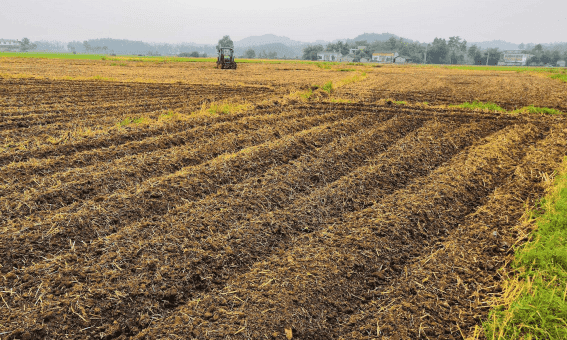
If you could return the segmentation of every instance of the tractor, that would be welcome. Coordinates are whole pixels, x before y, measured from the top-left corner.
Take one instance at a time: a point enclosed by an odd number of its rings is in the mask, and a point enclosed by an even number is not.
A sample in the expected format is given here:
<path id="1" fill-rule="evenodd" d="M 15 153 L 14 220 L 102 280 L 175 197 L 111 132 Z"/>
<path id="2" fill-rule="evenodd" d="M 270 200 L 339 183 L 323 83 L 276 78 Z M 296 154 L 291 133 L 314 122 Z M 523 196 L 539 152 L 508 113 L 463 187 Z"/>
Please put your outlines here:
<path id="1" fill-rule="evenodd" d="M 218 50 L 217 68 L 220 69 L 236 69 L 237 67 L 233 54 L 234 54 L 233 48 L 227 47 L 220 47 Z"/>

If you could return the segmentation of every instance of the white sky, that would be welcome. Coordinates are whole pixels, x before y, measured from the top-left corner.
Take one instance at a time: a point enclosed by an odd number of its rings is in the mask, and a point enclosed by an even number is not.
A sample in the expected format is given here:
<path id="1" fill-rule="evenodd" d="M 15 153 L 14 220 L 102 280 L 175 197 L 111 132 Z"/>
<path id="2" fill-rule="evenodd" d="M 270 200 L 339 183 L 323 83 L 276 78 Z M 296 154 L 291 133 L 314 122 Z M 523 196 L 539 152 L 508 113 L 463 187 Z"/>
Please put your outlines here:
<path id="1" fill-rule="evenodd" d="M 92 38 L 112 38 L 174 43 L 189 42 L 214 44 L 226 33 L 235 41 L 249 36 L 269 33 L 305 42 L 351 38 L 363 33 L 391 33 L 414 40 L 430 42 L 436 37 L 445 38 L 456 35 L 469 41 L 503 40 L 515 43 L 543 43 L 567 41 L 567 0 L 561 0 L 427 0 L 343 0 L 270 0 L 266 1 L 226 0 L 190 1 L 170 0 L 4 0 L 0 2 L 0 38 L 11 39 L 29 38 L 33 41 L 38 40 L 81 41 Z"/>

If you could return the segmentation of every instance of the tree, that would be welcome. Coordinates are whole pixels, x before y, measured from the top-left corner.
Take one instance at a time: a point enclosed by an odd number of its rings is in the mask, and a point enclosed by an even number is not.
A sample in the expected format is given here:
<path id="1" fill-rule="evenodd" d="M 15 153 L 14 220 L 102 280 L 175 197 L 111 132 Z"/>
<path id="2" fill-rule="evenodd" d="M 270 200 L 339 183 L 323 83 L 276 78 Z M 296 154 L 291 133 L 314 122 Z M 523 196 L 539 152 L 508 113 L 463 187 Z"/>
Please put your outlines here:
<path id="1" fill-rule="evenodd" d="M 342 41 L 338 41 L 337 43 L 333 44 L 334 43 L 329 43 L 326 47 L 325 51 L 335 52 L 339 52 L 343 55 L 347 55 L 349 52 L 349 47 L 347 43 L 343 43 Z"/>
<path id="2" fill-rule="evenodd" d="M 36 44 L 32 44 L 28 38 L 23 38 L 20 45 L 20 50 L 23 52 L 27 52 L 27 51 L 35 49 L 37 46 Z"/>
<path id="3" fill-rule="evenodd" d="M 322 52 L 324 49 L 322 45 L 309 45 L 303 49 L 303 54 L 302 59 L 307 60 L 318 60 L 317 55 L 318 52 Z"/>
<path id="4" fill-rule="evenodd" d="M 466 40 L 460 41 L 461 39 L 459 36 L 449 37 L 449 41 L 447 44 L 448 49 L 450 50 L 449 61 L 451 63 L 460 63 L 465 60 L 464 59 L 464 53 L 466 53 L 466 44 L 467 44 Z"/>
<path id="5" fill-rule="evenodd" d="M 560 61 L 561 56 L 559 51 L 557 50 L 556 50 L 551 53 L 551 62 L 552 64 L 556 64 L 559 59 Z"/>
<path id="6" fill-rule="evenodd" d="M 244 55 L 245 58 L 252 59 L 256 57 L 256 54 L 254 50 L 250 48 L 250 49 L 247 50 Z"/>
<path id="7" fill-rule="evenodd" d="M 268 53 L 268 58 L 271 59 L 276 59 L 277 57 L 277 52 L 273 51 L 275 52 L 272 52 Z"/>
<path id="8" fill-rule="evenodd" d="M 524 50 L 525 47 L 524 43 L 522 43 L 517 47 L 521 50 Z"/>
<path id="9" fill-rule="evenodd" d="M 190 52 L 190 57 L 198 58 L 199 57 L 199 53 L 195 51 L 191 53 Z"/>
<path id="10" fill-rule="evenodd" d="M 482 62 L 482 54 L 480 50 L 476 45 L 472 45 L 468 50 L 467 54 L 474 64 L 481 64 Z"/>
<path id="11" fill-rule="evenodd" d="M 387 42 L 387 46 L 390 50 L 394 50 L 396 47 L 397 40 L 393 37 L 393 36 L 389 38 Z"/>
<path id="12" fill-rule="evenodd" d="M 431 46 L 428 50 L 427 60 L 431 63 L 438 64 L 445 63 L 449 52 L 449 48 L 448 47 L 445 39 L 435 38 Z"/>
<path id="13" fill-rule="evenodd" d="M 497 63 L 500 59 L 502 55 L 502 51 L 501 53 L 498 48 L 490 48 L 484 53 L 484 57 L 487 62 L 488 65 L 496 65 Z"/>
<path id="14" fill-rule="evenodd" d="M 234 44 L 232 40 L 230 39 L 229 35 L 224 35 L 223 38 L 218 41 L 217 49 L 218 51 L 221 47 L 225 47 L 234 48 Z"/>
<path id="15" fill-rule="evenodd" d="M 87 53 L 91 51 L 92 47 L 91 46 L 88 42 L 89 41 L 85 41 L 84 40 L 83 45 Z"/>
<path id="16" fill-rule="evenodd" d="M 76 53 L 76 49 L 74 45 L 70 43 L 69 42 L 67 46 L 68 50 L 69 50 L 74 53 Z"/>

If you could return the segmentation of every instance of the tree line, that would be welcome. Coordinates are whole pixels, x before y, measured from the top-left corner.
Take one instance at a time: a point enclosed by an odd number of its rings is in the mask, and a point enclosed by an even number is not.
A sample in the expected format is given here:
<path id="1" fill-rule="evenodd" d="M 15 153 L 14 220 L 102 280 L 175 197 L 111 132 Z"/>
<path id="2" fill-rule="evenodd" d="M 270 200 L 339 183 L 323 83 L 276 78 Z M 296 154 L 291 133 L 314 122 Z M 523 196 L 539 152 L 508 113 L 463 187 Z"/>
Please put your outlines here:
<path id="1" fill-rule="evenodd" d="M 363 40 L 352 43 L 340 41 L 324 45 L 309 45 L 303 49 L 302 60 L 318 60 L 317 54 L 324 51 L 339 53 L 344 56 L 349 55 L 351 49 L 357 49 L 352 55 L 355 61 L 365 58 L 370 60 L 374 52 L 397 52 L 400 56 L 409 57 L 415 63 L 438 64 L 461 64 L 494 65 L 503 60 L 504 51 L 494 48 L 482 49 L 476 45 L 467 46 L 467 41 L 462 39 L 458 36 L 454 36 L 447 39 L 435 38 L 433 42 L 428 44 L 408 41 L 402 38 L 397 39 L 392 37 L 385 41 L 376 41 L 369 43 Z M 553 48 L 545 48 L 542 44 L 535 45 L 531 44 L 527 45 L 522 44 L 518 46 L 522 53 L 535 55 L 528 60 L 528 65 L 555 64 L 559 60 L 567 60 L 567 44 Z M 358 50 L 359 46 L 365 46 L 365 50 Z"/>

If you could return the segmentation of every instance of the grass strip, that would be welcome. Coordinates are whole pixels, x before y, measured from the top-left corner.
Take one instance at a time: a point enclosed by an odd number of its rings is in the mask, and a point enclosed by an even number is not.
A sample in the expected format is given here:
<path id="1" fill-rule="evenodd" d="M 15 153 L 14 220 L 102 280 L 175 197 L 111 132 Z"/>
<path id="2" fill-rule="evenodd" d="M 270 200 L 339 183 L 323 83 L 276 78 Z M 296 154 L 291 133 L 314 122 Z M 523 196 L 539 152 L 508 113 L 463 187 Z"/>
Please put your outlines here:
<path id="1" fill-rule="evenodd" d="M 551 114 L 562 114 L 562 112 L 558 110 L 552 108 L 542 107 L 536 107 L 532 105 L 513 111 L 515 114 L 516 112 L 523 113 L 532 113 Z"/>
<path id="2" fill-rule="evenodd" d="M 483 325 L 487 339 L 567 339 L 567 305 L 566 301 L 567 289 L 567 157 L 565 157 L 554 185 L 538 206 L 529 215 L 529 222 L 536 227 L 529 242 L 517 249 L 515 261 L 512 265 L 515 273 L 507 278 L 504 283 L 502 295 L 497 299 L 494 308 L 491 312 L 488 319 Z"/>
<path id="3" fill-rule="evenodd" d="M 564 82 L 567 82 L 567 74 L 555 74 L 550 77 L 553 79 L 558 79 Z"/>
<path id="4" fill-rule="evenodd" d="M 491 112 L 516 113 L 525 113 L 556 114 L 565 114 L 558 110 L 552 108 L 542 107 L 537 107 L 533 105 L 526 106 L 516 110 L 508 111 L 501 107 L 497 104 L 490 102 L 483 102 L 474 100 L 472 103 L 466 102 L 459 105 L 451 105 L 448 107 L 457 107 L 469 109 L 476 109 L 487 110 Z M 394 101 L 394 103 L 399 104 L 407 104 L 406 102 L 400 101 Z"/>
<path id="5" fill-rule="evenodd" d="M 507 111 L 495 103 L 488 102 L 484 103 L 485 102 L 476 101 L 476 100 L 471 103 L 467 102 L 464 103 L 459 105 L 454 105 L 457 107 L 472 109 L 478 109 L 494 111 L 505 112 Z"/>

